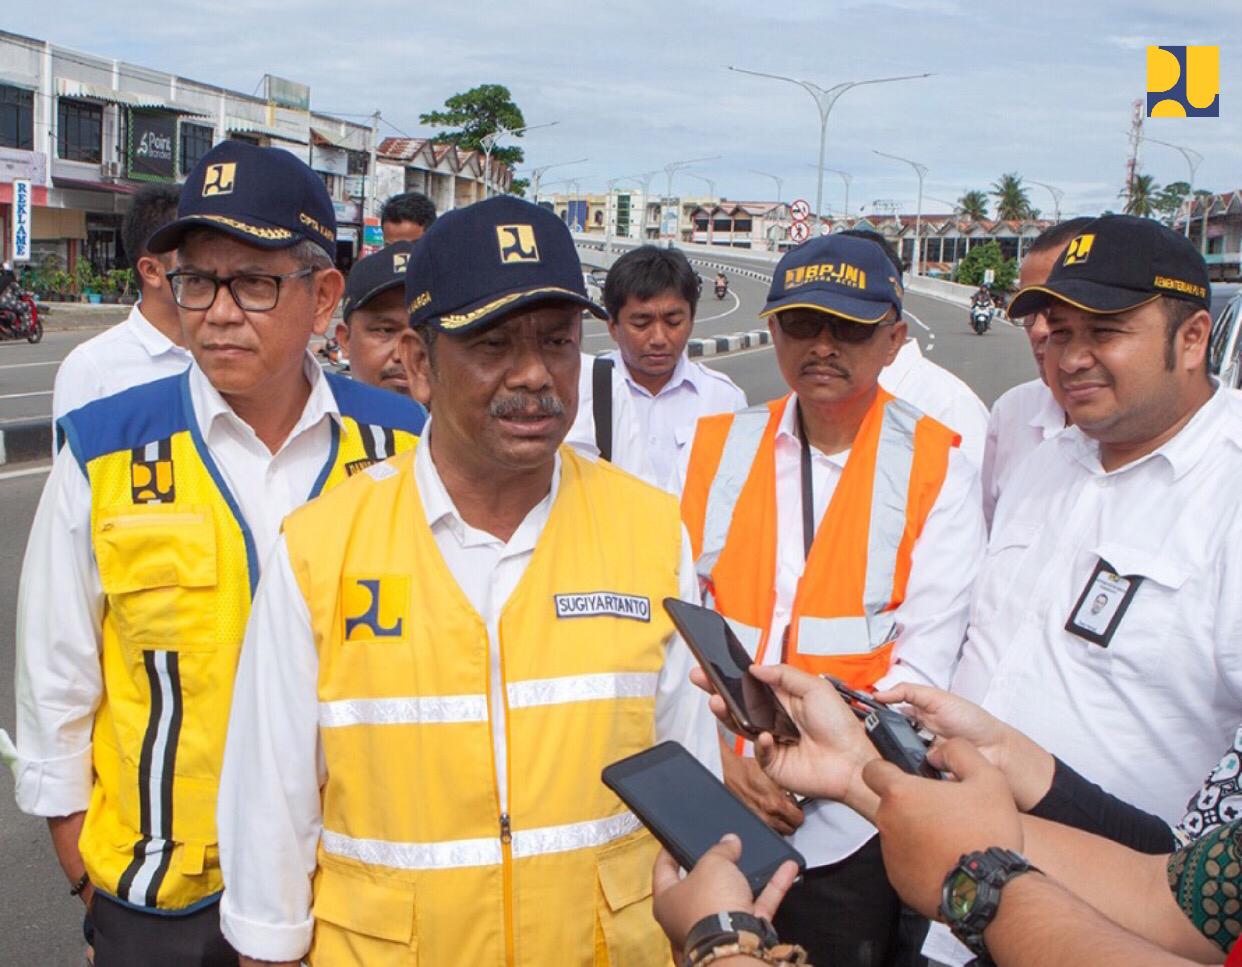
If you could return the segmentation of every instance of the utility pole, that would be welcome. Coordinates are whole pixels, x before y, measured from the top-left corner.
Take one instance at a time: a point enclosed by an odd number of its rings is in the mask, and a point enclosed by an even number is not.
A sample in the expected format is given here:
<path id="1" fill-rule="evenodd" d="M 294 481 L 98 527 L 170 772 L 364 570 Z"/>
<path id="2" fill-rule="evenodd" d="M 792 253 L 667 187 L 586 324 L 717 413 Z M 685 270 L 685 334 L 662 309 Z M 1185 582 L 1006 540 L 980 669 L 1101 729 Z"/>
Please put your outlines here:
<path id="1" fill-rule="evenodd" d="M 560 122 L 555 121 L 532 125 L 523 126 L 515 129 L 510 129 L 500 126 L 490 133 L 479 139 L 484 148 L 484 155 L 485 161 L 483 175 L 484 198 L 488 197 L 490 187 L 494 187 L 490 182 L 491 169 L 490 164 L 491 155 L 498 141 L 508 136 L 519 136 L 524 133 L 531 130 L 553 126 Z"/>
<path id="2" fill-rule="evenodd" d="M 1204 159 L 1203 155 L 1192 149 L 1179 145 L 1148 137 L 1141 136 L 1143 140 L 1173 149 L 1181 153 L 1188 166 L 1189 173 L 1184 230 L 1185 237 L 1189 238 L 1191 217 L 1194 203 L 1194 186 L 1197 169 Z M 1201 242 L 1201 251 L 1206 251 L 1206 236 Z"/>
<path id="3" fill-rule="evenodd" d="M 915 170 L 918 180 L 918 195 L 916 216 L 914 273 L 917 277 L 922 275 L 921 214 L 924 178 L 929 169 L 925 166 L 910 159 L 883 152 L 874 149 L 872 153 L 908 164 Z"/>
<path id="4" fill-rule="evenodd" d="M 1064 193 L 1062 190 L 1050 184 L 1028 178 L 1027 180 L 1032 184 L 1045 188 L 1052 195 L 1054 202 L 1054 222 L 1061 222 L 1061 204 Z"/>

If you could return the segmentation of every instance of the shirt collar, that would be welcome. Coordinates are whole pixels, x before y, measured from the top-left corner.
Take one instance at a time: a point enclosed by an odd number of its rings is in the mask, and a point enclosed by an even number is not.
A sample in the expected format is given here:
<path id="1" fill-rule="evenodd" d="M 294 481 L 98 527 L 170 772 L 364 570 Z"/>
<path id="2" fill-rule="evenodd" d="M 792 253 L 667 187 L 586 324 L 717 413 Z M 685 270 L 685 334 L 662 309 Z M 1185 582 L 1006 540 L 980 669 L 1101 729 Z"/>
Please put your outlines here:
<path id="1" fill-rule="evenodd" d="M 1039 385 L 1041 391 L 1040 404 L 1029 421 L 1029 426 L 1041 431 L 1042 439 L 1046 440 L 1066 430 L 1067 418 L 1065 411 L 1056 400 L 1051 391 L 1041 380 Z"/>
<path id="2" fill-rule="evenodd" d="M 132 306 L 126 321 L 138 342 L 150 357 L 154 358 L 169 352 L 187 354 L 186 350 L 172 341 L 150 322 L 141 311 L 141 302 Z"/>
<path id="3" fill-rule="evenodd" d="M 671 392 L 683 385 L 687 385 L 697 393 L 699 389 L 696 381 L 697 373 L 684 352 L 679 358 L 669 380 L 658 393 L 653 394 L 634 379 L 619 350 L 612 350 L 606 355 L 612 360 L 630 387 L 641 394 L 654 398 Z"/>
<path id="4" fill-rule="evenodd" d="M 916 338 L 909 338 L 902 346 L 893 361 L 885 369 L 886 375 L 896 383 L 902 381 L 913 369 L 922 358 L 921 348 Z"/>
<path id="5" fill-rule="evenodd" d="M 801 450 L 801 437 L 798 431 L 797 422 L 796 393 L 791 392 L 786 402 L 776 433 L 777 444 L 786 447 L 791 446 Z M 824 461 L 840 468 L 844 466 L 850 454 L 850 449 L 829 455 L 813 447 L 811 447 L 812 461 Z"/>

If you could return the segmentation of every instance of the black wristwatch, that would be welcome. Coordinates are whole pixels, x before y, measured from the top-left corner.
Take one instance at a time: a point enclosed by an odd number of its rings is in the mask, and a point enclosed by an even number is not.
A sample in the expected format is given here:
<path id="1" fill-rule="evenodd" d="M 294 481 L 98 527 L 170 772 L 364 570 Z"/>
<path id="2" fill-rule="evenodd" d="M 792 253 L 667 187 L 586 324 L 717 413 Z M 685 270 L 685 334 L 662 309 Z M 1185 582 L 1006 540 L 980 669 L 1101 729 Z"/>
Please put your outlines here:
<path id="1" fill-rule="evenodd" d="M 747 913 L 734 911 L 710 915 L 699 921 L 691 930 L 687 936 L 684 946 L 687 963 L 694 963 L 698 957 L 715 948 L 738 940 L 739 934 L 745 932 L 753 935 L 759 939 L 760 949 L 768 949 L 778 944 L 778 936 L 768 920 Z"/>
<path id="2" fill-rule="evenodd" d="M 990 964 L 983 935 L 998 910 L 1002 888 L 1010 879 L 1027 872 L 1041 872 L 1017 852 L 994 847 L 984 851 L 962 855 L 958 864 L 945 878 L 942 888 L 940 914 L 954 935 L 979 958 L 979 964 Z"/>

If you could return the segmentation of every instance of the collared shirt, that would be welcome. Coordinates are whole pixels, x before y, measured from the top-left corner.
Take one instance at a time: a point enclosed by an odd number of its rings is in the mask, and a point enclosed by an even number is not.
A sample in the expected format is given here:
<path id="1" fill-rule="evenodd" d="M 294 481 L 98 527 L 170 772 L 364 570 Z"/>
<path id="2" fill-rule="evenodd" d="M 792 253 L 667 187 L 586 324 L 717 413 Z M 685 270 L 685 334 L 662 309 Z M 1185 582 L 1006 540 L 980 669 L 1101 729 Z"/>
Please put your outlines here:
<path id="1" fill-rule="evenodd" d="M 183 371 L 192 362 L 190 353 L 170 340 L 144 317 L 140 303 L 133 306 L 126 319 L 78 345 L 65 357 L 56 374 L 52 401 L 53 421 L 92 401 Z"/>
<path id="2" fill-rule="evenodd" d="M 635 408 L 640 437 L 657 485 L 672 492 L 678 492 L 678 483 L 683 477 L 698 419 L 712 414 L 732 412 L 745 408 L 747 404 L 745 393 L 724 373 L 709 368 L 682 355 L 667 383 L 654 395 L 634 379 L 619 351 L 605 353 L 622 376 Z"/>
<path id="3" fill-rule="evenodd" d="M 100 656 L 104 599 L 91 538 L 91 489 L 85 474 L 67 448 L 56 457 L 32 524 L 20 581 L 17 611 L 17 802 L 20 809 L 33 815 L 64 816 L 87 808 L 92 788 L 91 739 L 95 711 L 104 692 Z M 189 369 L 190 395 L 194 418 L 212 456 L 228 484 L 253 535 L 260 560 L 264 559 L 278 536 L 281 519 L 306 500 L 329 452 L 332 420 L 340 420 L 336 402 L 318 366 L 308 353 L 304 367 L 312 388 L 302 414 L 287 440 L 273 455 L 231 409 L 195 364 Z"/>
<path id="4" fill-rule="evenodd" d="M 614 365 L 612 372 L 612 464 L 651 483 L 656 481 L 645 451 L 640 427 L 634 405 L 623 378 Z M 593 367 L 596 356 L 584 353 L 581 357 L 578 410 L 565 442 L 582 454 L 593 459 L 599 457 L 600 452 L 596 444 L 596 432 L 593 405 Z"/>
<path id="5" fill-rule="evenodd" d="M 235 687 L 235 697 L 221 786 L 219 820 L 222 865 L 226 886 L 220 914 L 225 937 L 241 952 L 264 960 L 296 960 L 308 949 L 314 922 L 310 916 L 311 882 L 322 825 L 320 790 L 325 777 L 318 731 L 318 658 L 309 613 L 290 566 L 287 548 L 282 538 L 266 568 L 249 623 Z M 434 540 L 453 577 L 487 625 L 491 668 L 491 725 L 502 810 L 508 793 L 498 628 L 502 609 L 522 578 L 557 497 L 561 467 L 558 456 L 549 495 L 532 508 L 507 542 L 465 523 L 447 491 L 426 444 L 416 450 L 414 478 Z M 719 776 L 720 766 L 716 725 L 703 695 L 687 680 L 694 659 L 676 635 L 666 646 L 666 660 L 657 683 L 655 726 L 657 741 L 676 739 Z M 679 597 L 698 604 L 698 589 L 689 539 L 683 528 L 679 581 Z M 283 802 L 280 810 L 255 810 L 255 802 Z M 432 422 L 427 422 L 422 438 L 429 442 Z"/>
<path id="6" fill-rule="evenodd" d="M 899 351 L 893 363 L 881 370 L 879 381 L 881 386 L 892 395 L 908 402 L 961 436 L 961 452 L 967 456 L 976 469 L 982 465 L 989 410 L 964 381 L 923 355 L 917 339 L 909 339 Z"/>
<path id="7" fill-rule="evenodd" d="M 1042 444 L 1008 485 L 998 506 L 987 555 L 975 592 L 967 642 L 952 688 L 1016 727 L 1107 791 L 1173 824 L 1182 818 L 1186 795 L 1216 763 L 1242 715 L 1242 517 L 1236 513 L 1238 482 L 1242 477 L 1242 401 L 1219 389 L 1174 438 L 1152 453 L 1112 472 L 1101 468 L 1098 444 L 1073 426 Z M 1092 643 L 1066 630 L 1068 620 L 1102 560 L 1117 574 L 1143 577 L 1108 646 Z"/>
<path id="8" fill-rule="evenodd" d="M 994 403 L 988 424 L 982 469 L 984 512 L 990 527 L 998 499 L 1023 459 L 1045 441 L 1065 429 L 1067 421 L 1066 414 L 1043 381 L 1037 378 L 1009 389 Z"/>
<path id="9" fill-rule="evenodd" d="M 971 589 L 987 540 L 980 506 L 977 468 L 958 449 L 952 451 L 944 484 L 914 548 L 905 598 L 894 614 L 899 628 L 890 672 L 876 684 L 878 689 L 906 681 L 946 688 L 965 633 Z M 776 436 L 777 571 L 775 604 L 768 641 L 780 641 L 791 614 L 798 583 L 806 566 L 802 525 L 801 444 L 796 421 L 795 397 L 791 397 L 783 412 Z M 852 854 L 874 834 L 876 829 L 842 804 L 818 802 L 805 807 L 805 822 L 790 840 L 813 868 L 835 862 Z M 850 452 L 828 455 L 811 448 L 811 463 L 814 517 L 822 522 Z M 780 663 L 780 648 L 768 647 L 763 663 Z"/>

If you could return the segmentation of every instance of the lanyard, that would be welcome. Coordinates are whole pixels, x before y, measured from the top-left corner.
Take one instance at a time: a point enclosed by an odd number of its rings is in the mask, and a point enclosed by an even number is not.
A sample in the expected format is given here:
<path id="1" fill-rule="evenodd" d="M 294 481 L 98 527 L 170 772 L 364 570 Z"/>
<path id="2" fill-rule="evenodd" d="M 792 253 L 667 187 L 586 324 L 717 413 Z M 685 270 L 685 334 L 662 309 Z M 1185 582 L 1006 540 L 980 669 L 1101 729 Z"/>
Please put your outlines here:
<path id="1" fill-rule="evenodd" d="M 797 423 L 801 444 L 800 469 L 801 473 L 802 522 L 804 550 L 804 560 L 808 560 L 815 533 L 813 486 L 810 448 L 799 400 L 796 404 Z"/>

